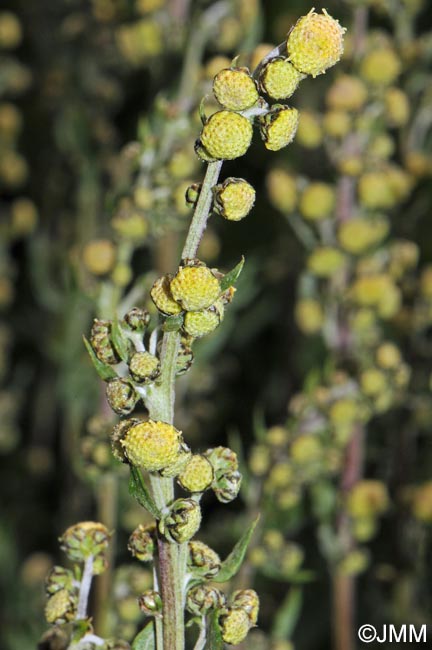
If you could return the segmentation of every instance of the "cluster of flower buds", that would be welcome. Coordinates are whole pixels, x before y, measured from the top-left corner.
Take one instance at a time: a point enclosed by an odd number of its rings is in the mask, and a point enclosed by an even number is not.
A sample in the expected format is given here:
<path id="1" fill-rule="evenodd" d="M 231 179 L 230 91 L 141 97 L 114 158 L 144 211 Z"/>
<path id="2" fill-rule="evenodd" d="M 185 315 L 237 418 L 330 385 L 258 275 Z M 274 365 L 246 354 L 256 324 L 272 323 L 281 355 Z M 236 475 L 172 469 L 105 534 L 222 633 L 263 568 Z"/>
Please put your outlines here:
<path id="1" fill-rule="evenodd" d="M 46 591 L 48 598 L 45 610 L 46 622 L 59 624 L 74 620 L 77 615 L 77 609 L 80 587 L 84 572 L 83 565 L 91 559 L 91 575 L 98 575 L 106 569 L 106 553 L 111 535 L 105 526 L 99 523 L 89 521 L 76 524 L 68 528 L 63 534 L 60 539 L 62 549 L 74 564 L 74 570 L 67 569 L 61 566 L 54 566 L 46 580 Z"/>
<path id="2" fill-rule="evenodd" d="M 154 303 L 161 314 L 166 317 L 175 316 L 179 318 L 177 328 L 181 327 L 185 336 L 192 340 L 209 334 L 216 329 L 223 319 L 225 306 L 232 300 L 234 290 L 233 286 L 226 286 L 223 275 L 216 270 L 211 269 L 198 260 L 186 260 L 174 276 L 166 275 L 156 280 L 151 290 L 151 296 Z"/>

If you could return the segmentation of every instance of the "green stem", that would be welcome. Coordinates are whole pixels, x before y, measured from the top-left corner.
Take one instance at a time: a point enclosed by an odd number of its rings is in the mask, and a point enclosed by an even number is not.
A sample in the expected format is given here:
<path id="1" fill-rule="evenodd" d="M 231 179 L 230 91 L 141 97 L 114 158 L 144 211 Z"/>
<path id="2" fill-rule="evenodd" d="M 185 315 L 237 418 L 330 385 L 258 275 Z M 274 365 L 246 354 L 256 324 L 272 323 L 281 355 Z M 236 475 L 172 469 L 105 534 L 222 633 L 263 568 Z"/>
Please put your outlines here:
<path id="1" fill-rule="evenodd" d="M 223 161 L 216 161 L 218 162 L 209 163 L 201 189 L 199 197 L 182 253 L 182 259 L 192 259 L 196 256 L 199 244 L 207 224 L 208 219 L 213 197 L 212 192 L 212 188 L 217 184 Z"/>

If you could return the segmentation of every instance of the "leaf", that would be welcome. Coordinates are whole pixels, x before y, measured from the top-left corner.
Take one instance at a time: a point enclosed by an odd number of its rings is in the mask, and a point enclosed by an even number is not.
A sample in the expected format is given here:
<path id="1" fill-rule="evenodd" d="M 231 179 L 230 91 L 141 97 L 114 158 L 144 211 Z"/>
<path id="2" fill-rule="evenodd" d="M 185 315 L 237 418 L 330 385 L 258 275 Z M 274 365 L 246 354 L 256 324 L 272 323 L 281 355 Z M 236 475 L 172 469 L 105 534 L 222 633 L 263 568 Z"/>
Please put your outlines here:
<path id="1" fill-rule="evenodd" d="M 169 316 L 165 321 L 163 325 L 163 330 L 166 332 L 177 331 L 181 328 L 183 324 L 184 318 L 183 314 L 179 314 L 177 315 Z"/>
<path id="2" fill-rule="evenodd" d="M 83 335 L 83 340 L 91 360 L 98 374 L 103 381 L 109 381 L 117 377 L 115 370 L 108 364 L 101 362 L 97 357 L 87 338 Z"/>
<path id="3" fill-rule="evenodd" d="M 209 618 L 208 622 L 207 633 L 207 642 L 204 650 L 224 650 L 224 646 L 225 647 L 220 628 L 218 621 L 218 612 L 215 610 Z"/>
<path id="4" fill-rule="evenodd" d="M 128 340 L 122 330 L 117 318 L 115 318 L 112 323 L 111 332 L 111 337 L 113 345 L 120 357 L 124 362 L 127 362 L 129 358 L 129 349 Z"/>
<path id="5" fill-rule="evenodd" d="M 155 650 L 156 647 L 155 642 L 154 624 L 152 620 L 139 632 L 135 638 L 132 643 L 132 650 Z"/>
<path id="6" fill-rule="evenodd" d="M 238 571 L 242 563 L 252 536 L 259 519 L 259 515 L 252 523 L 234 547 L 232 551 L 222 563 L 221 567 L 217 575 L 212 580 L 216 582 L 225 582 L 231 579 Z"/>
<path id="7" fill-rule="evenodd" d="M 292 635 L 302 609 L 303 597 L 303 592 L 301 588 L 296 587 L 291 589 L 278 610 L 275 616 L 272 632 L 272 636 L 276 639 L 289 639 Z"/>
<path id="8" fill-rule="evenodd" d="M 235 284 L 243 268 L 245 259 L 243 255 L 239 263 L 221 279 L 220 283 L 221 291 L 222 292 L 226 291 L 227 289 Z"/>
<path id="9" fill-rule="evenodd" d="M 141 472 L 136 466 L 130 465 L 130 476 L 128 490 L 129 488 L 129 494 L 135 498 L 141 506 L 148 510 L 156 519 L 160 519 L 160 513 L 147 487 L 144 482 Z"/>

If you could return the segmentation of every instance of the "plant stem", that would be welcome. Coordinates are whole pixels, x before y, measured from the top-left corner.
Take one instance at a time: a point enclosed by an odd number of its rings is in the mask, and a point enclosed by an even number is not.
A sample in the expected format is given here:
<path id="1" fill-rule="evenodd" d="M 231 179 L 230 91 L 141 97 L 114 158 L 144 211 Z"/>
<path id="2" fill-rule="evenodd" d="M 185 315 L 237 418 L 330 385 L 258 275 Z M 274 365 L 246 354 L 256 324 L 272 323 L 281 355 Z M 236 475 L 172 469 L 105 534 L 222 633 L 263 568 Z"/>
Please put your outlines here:
<path id="1" fill-rule="evenodd" d="M 212 201 L 212 187 L 217 184 L 223 161 L 216 161 L 218 162 L 209 163 L 194 214 L 192 219 L 187 237 L 182 253 L 182 259 L 191 259 L 195 257 L 203 234 L 207 224 Z"/>
<path id="2" fill-rule="evenodd" d="M 93 574 L 93 556 L 89 556 L 85 561 L 79 592 L 79 596 L 77 609 L 77 613 L 76 620 L 85 619 L 87 615 L 87 608 L 89 595 Z"/>

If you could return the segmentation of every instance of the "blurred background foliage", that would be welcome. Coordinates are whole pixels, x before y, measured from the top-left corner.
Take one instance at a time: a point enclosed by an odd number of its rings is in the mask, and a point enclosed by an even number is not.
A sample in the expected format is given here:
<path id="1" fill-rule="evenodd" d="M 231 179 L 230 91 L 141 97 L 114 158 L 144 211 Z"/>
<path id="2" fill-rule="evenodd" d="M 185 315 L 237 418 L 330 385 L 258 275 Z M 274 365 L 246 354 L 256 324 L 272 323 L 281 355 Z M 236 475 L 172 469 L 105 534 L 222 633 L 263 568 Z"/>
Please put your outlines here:
<path id="1" fill-rule="evenodd" d="M 430 216 L 432 196 L 431 6 L 420 0 L 328 0 L 323 6 L 348 28 L 346 54 L 342 63 L 315 81 L 304 80 L 292 101 L 303 112 L 295 145 L 273 156 L 257 141 L 243 159 L 224 164 L 224 175 L 245 177 L 258 191 L 254 213 L 236 225 L 213 216 L 199 253 L 209 265 L 229 270 L 245 253 L 246 263 L 234 302 L 221 328 L 196 346 L 193 368 L 178 383 L 176 424 L 196 448 L 229 443 L 241 457 L 244 475 L 241 501 L 222 510 L 208 497 L 202 537 L 224 555 L 257 510 L 262 512 L 260 527 L 235 587 L 255 587 L 262 598 L 259 628 L 248 637 L 247 647 L 268 650 L 337 648 L 351 650 L 354 609 L 359 622 L 431 623 L 430 568 L 432 493 L 430 362 L 432 354 L 432 254 Z M 186 187 L 202 178 L 203 168 L 192 148 L 200 129 L 198 106 L 214 75 L 240 53 L 240 63 L 253 67 L 310 7 L 299 0 L 68 0 L 48 1 L 3 0 L 0 15 L 0 310 L 0 487 L 3 505 L 0 522 L 0 646 L 6 650 L 35 648 L 44 628 L 44 576 L 61 559 L 56 540 L 65 527 L 78 520 L 95 519 L 116 530 L 109 572 L 97 579 L 92 608 L 100 633 L 131 639 L 143 621 L 135 599 L 149 584 L 150 574 L 127 554 L 127 537 L 143 517 L 127 493 L 127 477 L 111 457 L 107 436 L 115 421 L 82 343 L 94 317 L 111 318 L 137 304 L 155 313 L 147 293 L 158 273 L 173 271 L 191 212 L 183 200 Z M 206 114 L 216 109 L 207 98 Z"/>

